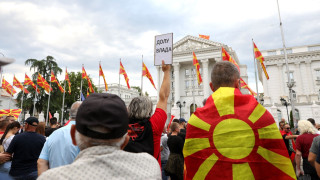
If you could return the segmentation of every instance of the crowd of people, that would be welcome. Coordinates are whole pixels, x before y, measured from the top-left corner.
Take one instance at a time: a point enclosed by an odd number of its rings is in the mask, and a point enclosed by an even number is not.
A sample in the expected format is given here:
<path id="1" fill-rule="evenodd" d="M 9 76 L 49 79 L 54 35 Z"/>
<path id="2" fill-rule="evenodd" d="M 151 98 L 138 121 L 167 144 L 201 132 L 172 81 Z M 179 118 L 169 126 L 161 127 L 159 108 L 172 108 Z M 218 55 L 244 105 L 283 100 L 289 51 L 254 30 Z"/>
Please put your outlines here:
<path id="1" fill-rule="evenodd" d="M 167 126 L 167 103 L 170 92 L 170 78 L 171 66 L 162 63 L 162 69 L 164 75 L 159 94 L 159 100 L 154 111 L 152 101 L 147 97 L 142 96 L 134 98 L 127 107 L 122 99 L 116 95 L 105 93 L 92 93 L 84 102 L 77 101 L 72 104 L 70 111 L 70 119 L 66 125 L 59 126 L 56 118 L 50 118 L 48 128 L 35 117 L 28 117 L 22 125 L 11 116 L 0 118 L 0 179 L 93 179 L 161 179 L 165 180 L 200 179 L 229 179 L 236 176 L 241 179 L 287 179 L 301 177 L 312 179 L 319 179 L 320 171 L 320 157 L 319 148 L 320 138 L 318 128 L 313 119 L 303 120 L 298 120 L 298 129 L 292 133 L 292 128 L 284 120 L 279 123 L 279 131 L 271 114 L 250 95 L 242 95 L 240 91 L 240 75 L 236 66 L 229 62 L 217 62 L 212 69 L 210 87 L 214 93 L 203 102 L 204 106 L 197 109 L 187 122 L 184 118 L 174 119 Z M 270 169 L 278 173 L 265 173 L 267 161 L 279 163 Z M 280 154 L 275 157 L 263 148 L 272 147 Z M 282 140 L 272 144 L 264 139 L 278 139 Z M 273 161 L 270 156 L 279 158 L 284 162 Z M 248 115 L 247 119 L 242 117 Z"/>

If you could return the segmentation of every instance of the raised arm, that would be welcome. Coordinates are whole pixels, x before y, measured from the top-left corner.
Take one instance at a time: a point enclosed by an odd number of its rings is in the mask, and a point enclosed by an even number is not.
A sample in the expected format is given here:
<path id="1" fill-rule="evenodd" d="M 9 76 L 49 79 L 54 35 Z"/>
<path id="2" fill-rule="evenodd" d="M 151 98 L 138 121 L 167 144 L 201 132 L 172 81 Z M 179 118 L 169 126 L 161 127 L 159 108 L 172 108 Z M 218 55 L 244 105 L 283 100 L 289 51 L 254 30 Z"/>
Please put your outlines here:
<path id="1" fill-rule="evenodd" d="M 162 70 L 164 73 L 164 75 L 162 83 L 159 94 L 159 100 L 156 107 L 161 109 L 167 112 L 167 102 L 170 92 L 170 73 L 171 65 L 166 65 L 165 66 L 164 61 L 162 61 Z"/>

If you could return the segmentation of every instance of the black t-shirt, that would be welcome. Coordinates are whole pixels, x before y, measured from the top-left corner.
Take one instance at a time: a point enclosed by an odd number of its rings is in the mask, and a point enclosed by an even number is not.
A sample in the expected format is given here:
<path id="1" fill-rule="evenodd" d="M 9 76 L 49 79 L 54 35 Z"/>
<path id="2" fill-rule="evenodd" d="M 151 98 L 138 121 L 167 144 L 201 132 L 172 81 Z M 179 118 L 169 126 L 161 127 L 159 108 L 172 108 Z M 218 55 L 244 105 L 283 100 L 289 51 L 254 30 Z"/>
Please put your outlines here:
<path id="1" fill-rule="evenodd" d="M 56 130 L 59 128 L 51 128 L 51 127 L 45 130 L 45 136 L 48 137 Z"/>
<path id="2" fill-rule="evenodd" d="M 184 140 L 182 136 L 180 135 L 174 136 L 176 135 L 170 135 L 168 138 L 167 144 L 169 148 L 170 152 L 170 153 L 183 154 L 182 152 L 184 144 Z"/>
<path id="3" fill-rule="evenodd" d="M 289 157 L 290 157 L 292 152 L 288 149 L 290 149 L 289 144 L 289 139 L 285 139 L 287 135 L 285 134 L 282 136 L 285 143 L 286 147 L 288 151 Z"/>
<path id="4" fill-rule="evenodd" d="M 37 133 L 33 132 L 25 132 L 15 136 L 12 140 L 7 150 L 7 152 L 13 154 L 13 156 L 11 168 L 9 174 L 13 176 L 19 176 L 28 174 L 32 172 L 37 171 L 37 161 L 38 159 L 44 144 L 46 140 L 45 137 Z"/>

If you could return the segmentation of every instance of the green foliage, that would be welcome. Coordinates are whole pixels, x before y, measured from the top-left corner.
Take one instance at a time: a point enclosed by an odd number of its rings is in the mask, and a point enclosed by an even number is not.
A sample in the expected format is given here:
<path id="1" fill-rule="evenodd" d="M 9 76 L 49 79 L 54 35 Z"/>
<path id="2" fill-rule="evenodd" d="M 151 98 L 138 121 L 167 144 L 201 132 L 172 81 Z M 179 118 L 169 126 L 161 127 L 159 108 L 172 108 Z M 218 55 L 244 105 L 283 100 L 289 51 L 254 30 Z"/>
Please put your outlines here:
<path id="1" fill-rule="evenodd" d="M 294 126 L 293 118 L 292 111 L 290 111 L 290 120 L 289 124 L 292 129 Z"/>

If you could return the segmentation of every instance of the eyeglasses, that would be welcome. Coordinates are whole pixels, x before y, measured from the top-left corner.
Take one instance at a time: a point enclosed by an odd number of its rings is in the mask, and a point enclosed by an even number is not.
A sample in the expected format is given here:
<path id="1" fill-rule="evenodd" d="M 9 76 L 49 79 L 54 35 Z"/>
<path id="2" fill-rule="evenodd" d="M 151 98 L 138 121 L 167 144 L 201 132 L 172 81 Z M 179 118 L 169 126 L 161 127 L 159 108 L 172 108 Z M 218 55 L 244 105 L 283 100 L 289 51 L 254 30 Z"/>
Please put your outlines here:
<path id="1" fill-rule="evenodd" d="M 291 129 L 289 128 L 284 128 L 287 129 Z"/>

